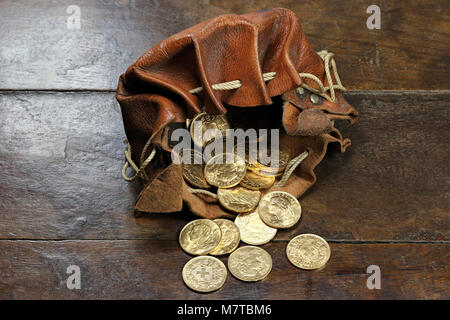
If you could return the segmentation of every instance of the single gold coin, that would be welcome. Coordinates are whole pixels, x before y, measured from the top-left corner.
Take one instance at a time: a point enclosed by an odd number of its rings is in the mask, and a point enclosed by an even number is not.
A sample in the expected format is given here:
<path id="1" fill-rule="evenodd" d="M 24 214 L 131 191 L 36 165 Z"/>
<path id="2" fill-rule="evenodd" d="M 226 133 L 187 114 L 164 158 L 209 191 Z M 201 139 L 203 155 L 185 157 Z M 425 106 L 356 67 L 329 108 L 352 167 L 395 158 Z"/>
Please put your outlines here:
<path id="1" fill-rule="evenodd" d="M 289 228 L 296 224 L 299 220 L 301 215 L 301 206 L 297 199 L 289 193 L 281 191 L 273 191 L 263 196 L 258 207 L 259 214 L 264 223 L 274 228 Z"/>
<path id="2" fill-rule="evenodd" d="M 253 246 L 245 246 L 239 248 L 230 254 L 228 261 L 228 268 L 233 276 L 240 280 L 249 282 L 263 280 L 270 272 L 272 268 L 272 259 L 268 252 L 261 248 Z"/>
<path id="3" fill-rule="evenodd" d="M 192 290 L 203 293 L 210 292 L 217 290 L 223 286 L 227 278 L 227 269 L 223 262 L 214 257 L 208 256 L 201 256 L 190 259 L 184 266 L 182 272 L 182 278 L 186 285 Z"/>
<path id="4" fill-rule="evenodd" d="M 242 213 L 236 216 L 235 221 L 236 226 L 239 228 L 242 241 L 248 244 L 253 245 L 261 245 L 270 242 L 275 236 L 278 230 L 267 225 L 261 220 L 259 215 L 257 211 L 253 211 L 249 213 Z"/>
<path id="5" fill-rule="evenodd" d="M 271 161 L 268 165 L 263 168 L 263 171 L 265 171 L 277 173 L 284 171 L 288 164 L 290 160 L 290 156 L 288 152 L 283 150 L 279 150 L 278 157 L 278 158 L 273 161 Z"/>
<path id="6" fill-rule="evenodd" d="M 215 219 L 214 222 L 220 227 L 222 236 L 219 245 L 214 250 L 209 253 L 216 256 L 223 255 L 233 252 L 238 246 L 240 241 L 240 233 L 239 229 L 235 224 L 235 223 L 227 219 Z"/>
<path id="7" fill-rule="evenodd" d="M 248 170 L 240 183 L 240 185 L 248 189 L 257 190 L 265 189 L 269 188 L 273 185 L 275 181 L 275 177 L 273 176 L 265 176 L 259 175 L 253 172 Z"/>
<path id="8" fill-rule="evenodd" d="M 219 188 L 217 191 L 217 195 L 219 203 L 225 208 L 231 211 L 239 213 L 251 211 L 257 207 L 259 202 L 261 193 L 259 191 L 251 190 L 245 188 L 240 186 L 235 187 L 226 189 Z"/>
<path id="9" fill-rule="evenodd" d="M 220 228 L 216 223 L 211 220 L 207 219 L 198 219 L 190 222 L 184 226 L 180 233 L 179 237 L 179 241 L 180 245 L 184 251 L 190 254 L 195 255 L 205 255 L 212 251 L 219 245 L 221 238 L 221 232 Z"/>
<path id="10" fill-rule="evenodd" d="M 206 165 L 204 171 L 205 177 L 207 182 L 211 185 L 222 188 L 229 188 L 238 185 L 244 177 L 246 172 L 246 168 L 245 161 L 241 158 L 237 156 L 232 153 L 223 153 L 215 156 L 210 159 Z"/>
<path id="11" fill-rule="evenodd" d="M 219 136 L 226 137 L 226 130 L 230 128 L 226 115 L 210 115 L 206 113 L 198 113 L 192 120 L 189 124 L 189 128 L 192 140 L 197 146 L 203 147 L 210 141 Z"/>
<path id="12" fill-rule="evenodd" d="M 257 174 L 264 177 L 274 177 L 274 178 L 282 176 L 284 173 L 285 172 L 275 173 L 262 170 L 255 172 Z"/>
<path id="13" fill-rule="evenodd" d="M 297 267 L 308 270 L 319 269 L 325 266 L 329 259 L 331 254 L 331 250 L 326 240 L 317 235 L 311 234 L 302 234 L 293 238 L 288 244 L 286 250 L 287 257 L 292 264 Z"/>
<path id="14" fill-rule="evenodd" d="M 182 158 L 182 164 L 181 162 L 183 176 L 189 183 L 196 187 L 206 189 L 210 188 L 210 186 L 207 182 L 204 176 L 204 165 L 201 153 L 192 149 L 188 149 L 183 152 L 189 152 L 191 156 L 190 155 L 190 160 Z"/>
<path id="15" fill-rule="evenodd" d="M 205 161 L 207 161 L 211 158 L 215 156 L 223 153 L 227 153 L 226 139 L 215 138 L 207 142 L 203 149 L 203 150 L 205 157 Z"/>
<path id="16" fill-rule="evenodd" d="M 264 170 L 264 168 L 258 164 L 252 164 L 247 167 L 248 171 L 250 171 L 259 176 L 266 177 L 272 177 L 274 178 L 282 176 L 284 173 L 284 171 L 277 172 L 269 171 Z"/>
<path id="17" fill-rule="evenodd" d="M 244 143 L 239 143 L 234 145 L 233 152 L 242 158 L 246 160 L 246 165 L 248 166 L 253 163 L 256 162 L 257 156 L 257 142 L 251 143 L 247 141 Z"/>
<path id="18" fill-rule="evenodd" d="M 278 154 L 273 153 L 266 147 L 262 147 L 264 148 L 258 150 L 258 156 L 256 161 L 252 161 L 249 165 L 249 169 L 255 172 L 258 171 L 262 171 L 274 174 L 282 173 L 286 168 L 290 160 L 290 156 L 288 152 L 284 150 L 278 150 Z"/>

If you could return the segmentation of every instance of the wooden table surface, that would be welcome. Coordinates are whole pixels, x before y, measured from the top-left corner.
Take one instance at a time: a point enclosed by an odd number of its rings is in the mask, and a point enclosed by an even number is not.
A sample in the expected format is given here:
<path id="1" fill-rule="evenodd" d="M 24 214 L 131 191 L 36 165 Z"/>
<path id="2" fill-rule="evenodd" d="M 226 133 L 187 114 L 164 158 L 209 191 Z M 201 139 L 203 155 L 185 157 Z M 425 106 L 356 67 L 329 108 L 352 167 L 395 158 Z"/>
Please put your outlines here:
<path id="1" fill-rule="evenodd" d="M 381 30 L 368 30 L 366 8 L 375 1 L 353 0 L 257 1 L 143 1 L 133 0 L 89 1 L 3 0 L 0 6 L 0 299 L 131 299 L 431 299 L 450 299 L 449 188 L 450 15 L 447 1 L 376 1 L 381 9 Z M 314 49 L 334 51 L 343 82 L 349 90 L 345 97 L 360 111 L 360 121 L 354 125 L 339 123 L 344 135 L 352 139 L 352 145 L 344 155 L 332 147 L 316 171 L 319 180 L 300 200 L 303 210 L 301 222 L 292 229 L 279 232 L 273 242 L 263 246 L 273 257 L 273 270 L 266 280 L 256 283 L 243 283 L 230 276 L 222 289 L 209 295 L 191 292 L 181 281 L 181 268 L 190 258 L 178 246 L 177 235 L 183 225 L 195 217 L 188 212 L 134 216 L 133 205 L 140 188 L 139 182 L 127 183 L 121 179 L 120 171 L 123 164 L 124 134 L 120 108 L 113 95 L 119 75 L 145 51 L 167 36 L 218 14 L 251 12 L 269 7 L 286 7 L 296 12 Z M 293 236 L 307 232 L 319 234 L 331 244 L 332 257 L 325 269 L 313 272 L 298 270 L 289 263 L 285 255 L 286 244 Z M 381 271 L 381 289 L 368 290 L 366 283 L 369 265 L 378 265 Z M 67 288 L 67 268 L 75 264 L 81 269 L 81 290 Z M 74 4 L 80 9 L 81 29 L 67 29 L 67 8 Z"/>

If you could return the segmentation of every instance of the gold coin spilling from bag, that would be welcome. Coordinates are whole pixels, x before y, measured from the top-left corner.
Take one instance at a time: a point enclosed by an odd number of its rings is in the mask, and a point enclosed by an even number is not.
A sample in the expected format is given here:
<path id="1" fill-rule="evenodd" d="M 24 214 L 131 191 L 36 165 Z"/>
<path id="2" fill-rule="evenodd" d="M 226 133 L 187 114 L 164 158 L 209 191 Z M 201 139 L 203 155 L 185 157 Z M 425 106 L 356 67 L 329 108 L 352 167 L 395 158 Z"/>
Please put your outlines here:
<path id="1" fill-rule="evenodd" d="M 271 153 L 270 149 L 259 150 L 256 166 L 256 169 L 259 169 L 261 171 L 267 172 L 275 174 L 279 174 L 285 170 L 290 160 L 290 156 L 288 152 L 284 150 L 278 150 L 278 156 L 275 160 L 271 158 L 272 153 Z M 263 155 L 268 158 L 263 160 L 262 156 Z M 266 163 L 266 162 L 270 160 L 270 163 Z"/>
<path id="2" fill-rule="evenodd" d="M 250 282 L 262 280 L 269 274 L 272 268 L 272 259 L 268 252 L 261 248 L 253 246 L 245 246 L 239 248 L 230 254 L 228 261 L 228 268 L 233 276 L 240 280 Z"/>
<path id="3" fill-rule="evenodd" d="M 225 219 L 215 219 L 214 222 L 220 227 L 222 236 L 219 245 L 214 250 L 209 253 L 216 256 L 223 255 L 233 252 L 238 246 L 240 241 L 240 232 L 238 227 L 232 221 Z"/>
<path id="4" fill-rule="evenodd" d="M 268 166 L 268 171 L 281 172 L 285 170 L 290 160 L 291 160 L 290 155 L 287 151 L 281 150 L 279 150 L 279 155 L 278 160 L 270 164 L 269 168 Z"/>
<path id="5" fill-rule="evenodd" d="M 207 142 L 207 143 L 203 149 L 204 154 L 204 158 L 207 162 L 213 157 L 217 155 L 225 153 L 229 153 L 229 151 L 227 148 L 226 138 L 221 139 L 217 138 L 215 138 L 211 140 Z"/>
<path id="6" fill-rule="evenodd" d="M 198 219 L 190 222 L 184 226 L 180 233 L 179 238 L 179 243 L 183 250 L 189 254 L 196 255 L 205 255 L 212 251 L 219 245 L 221 238 L 221 232 L 220 228 L 216 223 L 211 220 L 207 219 Z"/>
<path id="7" fill-rule="evenodd" d="M 257 166 L 254 166 L 250 165 L 247 169 L 252 172 L 260 176 L 265 177 L 272 177 L 274 178 L 282 176 L 284 172 L 275 173 L 270 171 L 266 171 Z"/>
<path id="8" fill-rule="evenodd" d="M 231 211 L 239 213 L 246 212 L 250 211 L 256 208 L 259 202 L 260 198 L 260 192 L 253 190 L 249 190 L 240 186 L 235 187 L 226 189 L 219 188 L 217 191 L 217 196 L 220 204 L 225 208 Z"/>
<path id="9" fill-rule="evenodd" d="M 204 171 L 205 177 L 208 183 L 216 187 L 225 188 L 229 188 L 238 185 L 244 177 L 246 172 L 246 168 L 245 161 L 241 158 L 237 156 L 232 153 L 223 153 L 215 156 L 210 159 L 206 165 Z"/>
<path id="10" fill-rule="evenodd" d="M 297 199 L 289 193 L 281 191 L 274 191 L 263 196 L 259 204 L 259 214 L 264 223 L 274 228 L 289 228 L 296 224 L 299 220 L 301 215 L 301 206 Z"/>
<path id="11" fill-rule="evenodd" d="M 271 187 L 274 183 L 275 181 L 275 177 L 273 176 L 265 176 L 259 175 L 251 171 L 247 171 L 244 177 L 240 183 L 240 185 L 248 189 L 256 190 L 267 189 Z"/>
<path id="12" fill-rule="evenodd" d="M 223 262 L 214 257 L 206 256 L 194 257 L 186 263 L 182 271 L 182 276 L 183 280 L 188 287 L 195 291 L 205 293 L 217 290 L 223 286 L 227 278 L 227 270 Z"/>
<path id="13" fill-rule="evenodd" d="M 182 161 L 182 168 L 183 178 L 191 184 L 196 187 L 206 189 L 211 188 L 207 182 L 204 176 L 204 166 L 201 153 L 192 149 L 188 149 L 184 152 L 189 152 L 191 154 L 189 163 L 186 163 L 186 161 Z"/>
<path id="14" fill-rule="evenodd" d="M 248 142 L 244 143 L 239 143 L 234 146 L 233 152 L 242 158 L 245 159 L 246 163 L 247 166 L 256 161 L 257 157 L 257 143 L 251 144 Z M 251 149 L 253 152 L 252 155 L 250 151 Z M 250 145 L 252 145 L 252 149 L 250 147 Z"/>
<path id="15" fill-rule="evenodd" d="M 330 248 L 326 240 L 317 235 L 311 234 L 302 234 L 293 238 L 288 244 L 286 249 L 286 253 L 289 260 L 293 265 L 299 268 L 309 270 L 319 269 L 325 266 L 329 259 L 331 254 Z"/>
<path id="16" fill-rule="evenodd" d="M 224 137 L 226 136 L 226 130 L 230 128 L 226 115 L 212 115 L 204 113 L 198 113 L 192 120 L 189 124 L 189 128 L 192 140 L 197 146 L 203 147 L 210 141 L 217 137 L 219 133 Z"/>
<path id="17" fill-rule="evenodd" d="M 246 243 L 252 245 L 261 245 L 270 242 L 275 236 L 277 232 L 277 229 L 268 226 L 261 220 L 257 211 L 253 211 L 249 213 L 242 213 L 235 217 L 235 223 L 240 230 L 241 240 Z"/>

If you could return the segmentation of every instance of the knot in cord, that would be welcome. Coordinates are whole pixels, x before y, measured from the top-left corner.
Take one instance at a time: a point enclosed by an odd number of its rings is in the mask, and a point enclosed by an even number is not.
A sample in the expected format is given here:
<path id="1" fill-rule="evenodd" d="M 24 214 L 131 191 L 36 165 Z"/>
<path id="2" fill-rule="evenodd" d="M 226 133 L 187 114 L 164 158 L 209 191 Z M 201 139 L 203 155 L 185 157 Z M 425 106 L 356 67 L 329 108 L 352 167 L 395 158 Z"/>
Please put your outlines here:
<path id="1" fill-rule="evenodd" d="M 327 80 L 329 85 L 325 87 L 320 79 L 314 75 L 309 73 L 299 73 L 300 77 L 308 78 L 314 81 L 319 85 L 319 89 L 315 89 L 304 83 L 301 86 L 312 92 L 322 96 L 327 100 L 331 102 L 335 102 L 335 89 L 343 91 L 347 89 L 343 86 L 339 76 L 334 58 L 334 54 L 325 50 L 323 50 L 317 53 L 324 62 L 324 68 Z M 331 75 L 332 71 L 337 84 L 333 84 L 333 79 Z M 330 91 L 330 95 L 327 94 L 327 91 Z"/>
<path id="2" fill-rule="evenodd" d="M 128 145 L 124 152 L 126 161 L 122 169 L 122 178 L 127 181 L 131 182 L 137 178 L 140 177 L 146 181 L 150 180 L 145 172 L 145 169 L 149 164 L 154 157 L 156 153 L 156 148 L 154 147 L 151 152 L 149 156 L 143 161 L 142 161 L 148 148 L 151 144 L 151 137 L 145 145 L 141 154 L 141 166 L 139 167 L 136 165 L 132 158 L 131 146 L 127 139 L 123 140 Z M 127 176 L 126 171 L 129 166 L 133 168 L 135 173 L 132 177 Z"/>

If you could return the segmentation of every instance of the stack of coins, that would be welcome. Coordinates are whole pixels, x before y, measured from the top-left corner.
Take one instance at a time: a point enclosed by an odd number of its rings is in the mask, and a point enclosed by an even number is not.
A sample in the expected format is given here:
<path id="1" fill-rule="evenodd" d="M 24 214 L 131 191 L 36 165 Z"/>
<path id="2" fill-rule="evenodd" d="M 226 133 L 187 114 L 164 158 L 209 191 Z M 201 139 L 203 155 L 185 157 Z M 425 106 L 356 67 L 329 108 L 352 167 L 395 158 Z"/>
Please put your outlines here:
<path id="1" fill-rule="evenodd" d="M 256 246 L 268 243 L 275 237 L 277 230 L 291 228 L 297 224 L 302 214 L 301 206 L 297 199 L 289 193 L 281 191 L 270 192 L 261 197 L 261 190 L 270 188 L 281 174 L 282 175 L 290 159 L 288 152 L 280 151 L 277 164 L 266 165 L 246 155 L 245 159 L 240 157 L 235 152 L 215 154 L 206 164 L 200 161 L 189 164 L 182 164 L 183 176 L 188 183 L 197 188 L 215 190 L 218 201 L 226 210 L 237 214 L 233 221 L 226 219 L 197 219 L 186 224 L 179 234 L 179 242 L 182 249 L 189 254 L 197 256 L 186 263 L 182 272 L 183 280 L 188 287 L 198 292 L 209 292 L 217 290 L 225 284 L 228 272 L 223 262 L 214 256 L 228 255 L 228 269 L 235 278 L 244 281 L 260 281 L 267 277 L 272 268 L 272 259 L 268 251 Z M 296 267 L 307 270 L 323 268 L 330 257 L 330 247 L 323 238 L 312 234 L 302 234 L 293 238 L 287 245 L 286 252 L 289 261 Z M 208 128 L 215 128 L 223 132 L 229 127 L 226 117 L 200 114 L 193 119 L 202 122 L 202 133 Z M 202 139 L 195 136 L 195 130 L 190 129 L 192 140 L 199 146 L 204 147 Z M 189 150 L 191 159 L 202 157 L 199 151 Z M 238 248 L 240 241 L 249 244 Z"/>

